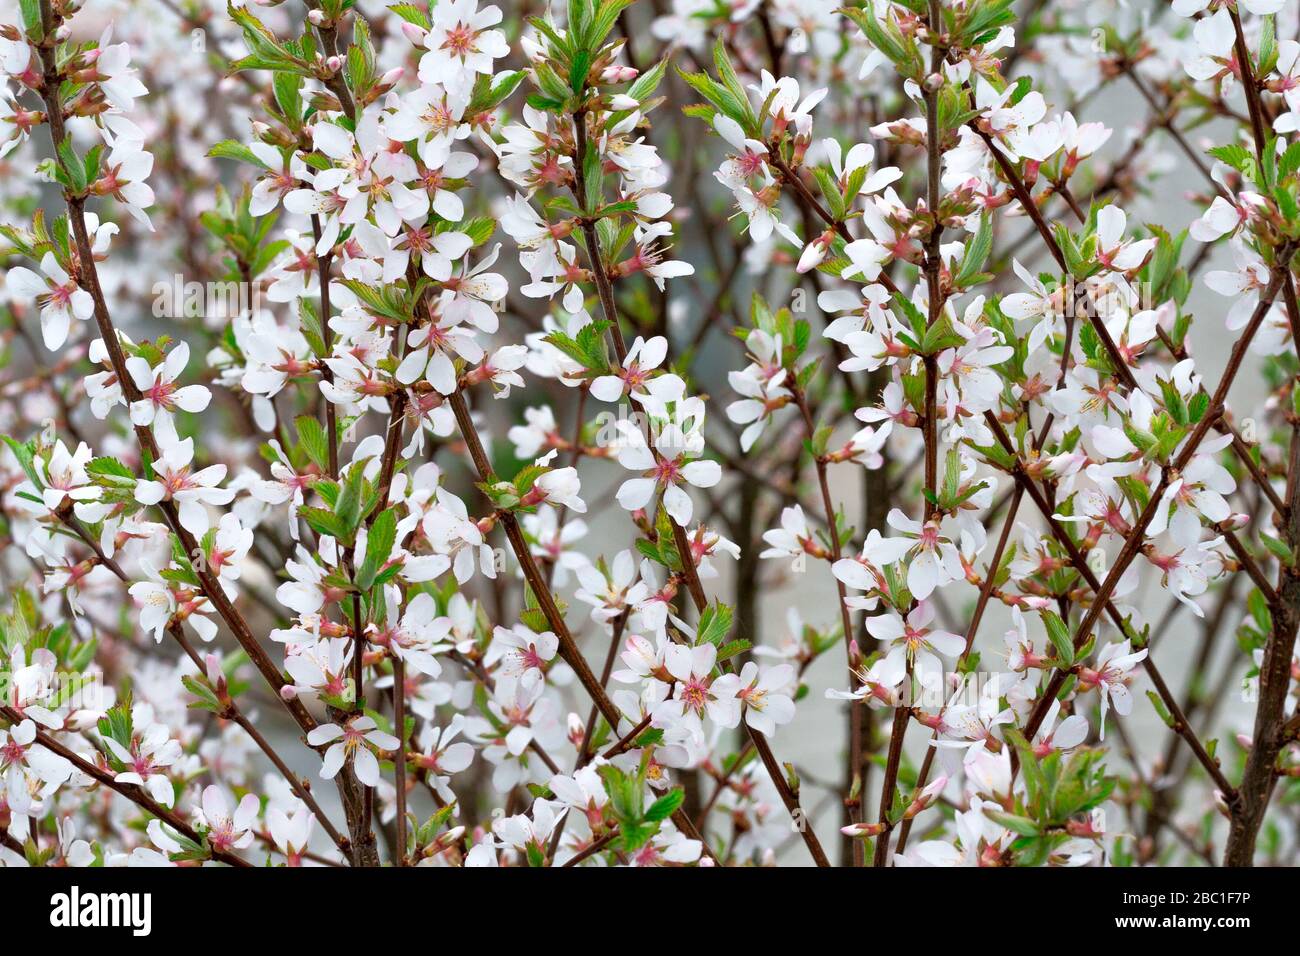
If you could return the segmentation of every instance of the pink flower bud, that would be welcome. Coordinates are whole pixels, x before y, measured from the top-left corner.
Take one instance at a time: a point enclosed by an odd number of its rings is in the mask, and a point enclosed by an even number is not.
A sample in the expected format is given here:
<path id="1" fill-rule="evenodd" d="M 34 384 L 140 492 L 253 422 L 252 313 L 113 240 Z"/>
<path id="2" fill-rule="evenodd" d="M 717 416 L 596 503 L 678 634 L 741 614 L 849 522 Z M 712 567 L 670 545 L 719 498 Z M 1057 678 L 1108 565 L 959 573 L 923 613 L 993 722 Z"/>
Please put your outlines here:
<path id="1" fill-rule="evenodd" d="M 415 24 L 406 21 L 402 21 L 401 26 L 402 31 L 411 43 L 418 46 L 423 46 L 427 35 L 427 31 Z"/>
<path id="2" fill-rule="evenodd" d="M 864 822 L 850 825 L 840 828 L 840 832 L 846 836 L 855 837 L 873 837 L 879 835 L 883 830 L 883 826 L 879 823 L 866 823 Z"/>
<path id="3" fill-rule="evenodd" d="M 829 246 L 829 242 L 825 236 L 819 236 L 805 246 L 797 265 L 796 270 L 799 274 L 804 274 L 815 269 L 825 260 Z"/>
<path id="4" fill-rule="evenodd" d="M 639 71 L 631 66 L 612 64 L 601 73 L 601 80 L 606 83 L 620 83 L 629 82 L 637 77 Z"/>
<path id="5" fill-rule="evenodd" d="M 937 797 L 942 792 L 946 785 L 948 780 L 947 775 L 941 775 L 924 788 L 918 798 L 920 800 L 930 801 Z"/>

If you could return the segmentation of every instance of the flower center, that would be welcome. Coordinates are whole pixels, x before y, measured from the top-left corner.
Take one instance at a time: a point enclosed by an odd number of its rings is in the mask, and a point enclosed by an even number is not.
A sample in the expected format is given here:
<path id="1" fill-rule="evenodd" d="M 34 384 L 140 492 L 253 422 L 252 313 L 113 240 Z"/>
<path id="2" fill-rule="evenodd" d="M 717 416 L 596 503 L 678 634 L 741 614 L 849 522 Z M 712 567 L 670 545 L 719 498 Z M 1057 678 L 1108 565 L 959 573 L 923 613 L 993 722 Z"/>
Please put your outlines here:
<path id="1" fill-rule="evenodd" d="M 458 24 L 447 31 L 442 47 L 454 55 L 463 58 L 472 53 L 477 52 L 475 44 L 476 36 L 475 32 L 466 24 Z"/>
<path id="2" fill-rule="evenodd" d="M 683 685 L 681 699 L 688 708 L 698 712 L 703 711 L 709 699 L 709 685 L 706 681 L 693 677 Z"/>

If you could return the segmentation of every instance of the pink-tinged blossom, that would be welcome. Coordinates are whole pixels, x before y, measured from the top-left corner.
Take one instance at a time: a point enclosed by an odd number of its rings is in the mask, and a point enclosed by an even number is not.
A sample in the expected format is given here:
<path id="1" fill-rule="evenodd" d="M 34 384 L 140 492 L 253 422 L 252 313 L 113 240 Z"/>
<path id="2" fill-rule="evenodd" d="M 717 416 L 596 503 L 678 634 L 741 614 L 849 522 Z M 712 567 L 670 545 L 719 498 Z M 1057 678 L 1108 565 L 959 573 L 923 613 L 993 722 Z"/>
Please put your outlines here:
<path id="1" fill-rule="evenodd" d="M 375 750 L 390 751 L 397 749 L 399 742 L 395 737 L 378 729 L 374 721 L 366 715 L 352 719 L 342 725 L 332 723 L 319 725 L 308 734 L 308 743 L 314 747 L 327 746 L 319 776 L 324 779 L 332 779 L 346 763 L 351 765 L 359 782 L 372 788 L 379 783 L 379 768 Z"/>

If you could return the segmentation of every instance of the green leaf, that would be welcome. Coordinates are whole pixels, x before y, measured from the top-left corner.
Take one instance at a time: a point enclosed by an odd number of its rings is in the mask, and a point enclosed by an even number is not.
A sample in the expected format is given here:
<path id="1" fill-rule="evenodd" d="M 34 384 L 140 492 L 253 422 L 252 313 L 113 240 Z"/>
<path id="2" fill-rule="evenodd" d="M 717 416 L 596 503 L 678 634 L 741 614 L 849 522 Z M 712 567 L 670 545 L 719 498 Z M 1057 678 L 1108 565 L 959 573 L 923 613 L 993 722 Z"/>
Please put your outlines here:
<path id="1" fill-rule="evenodd" d="M 547 39 L 550 52 L 558 59 L 566 61 L 572 56 L 572 48 L 568 38 L 557 31 L 550 23 L 539 17 L 530 17 L 527 22 Z"/>
<path id="2" fill-rule="evenodd" d="M 1275 16 L 1269 15 L 1262 18 L 1259 45 L 1258 65 L 1256 69 L 1256 74 L 1261 80 L 1270 74 L 1277 64 L 1279 50 L 1277 42 Z"/>
<path id="3" fill-rule="evenodd" d="M 1247 178 L 1257 182 L 1259 177 L 1257 166 L 1254 156 L 1245 148 L 1239 144 L 1234 143 L 1215 147 L 1208 150 L 1209 154 L 1237 171 Z"/>
<path id="4" fill-rule="evenodd" d="M 1292 567 L 1295 562 L 1295 557 L 1288 545 L 1277 537 L 1271 534 L 1264 533 L 1259 535 L 1259 542 L 1286 567 Z"/>
<path id="5" fill-rule="evenodd" d="M 378 514 L 368 532 L 365 556 L 361 566 L 357 571 L 356 584 L 361 591 L 368 591 L 372 586 L 380 570 L 390 557 L 395 541 L 397 518 L 395 509 L 388 508 Z"/>
<path id="6" fill-rule="evenodd" d="M 476 82 L 475 91 L 470 103 L 464 112 L 469 115 L 487 112 L 496 108 L 516 90 L 526 75 L 524 70 L 502 73 L 490 82 L 486 76 L 480 76 L 481 84 Z"/>
<path id="7" fill-rule="evenodd" d="M 892 15 L 887 13 L 884 22 L 877 18 L 872 4 L 867 4 L 863 7 L 846 7 L 842 12 L 855 22 L 873 46 L 895 65 L 900 73 L 905 77 L 919 82 L 924 71 L 924 63 L 915 40 L 904 35 Z"/>
<path id="8" fill-rule="evenodd" d="M 31 441 L 20 443 L 8 436 L 0 436 L 12 452 L 30 481 L 39 489 L 44 487 L 38 476 L 34 467 L 34 457 L 35 443 Z"/>
<path id="9" fill-rule="evenodd" d="M 57 145 L 57 152 L 62 172 L 68 177 L 67 186 L 75 192 L 81 193 L 85 191 L 87 184 L 84 165 L 73 147 L 70 135 Z"/>
<path id="10" fill-rule="evenodd" d="M 1015 833 L 1022 836 L 1036 836 L 1040 833 L 1038 824 L 1032 819 L 998 810 L 987 810 L 986 815 L 991 819 Z"/>
<path id="11" fill-rule="evenodd" d="M 658 799 L 646 810 L 645 819 L 652 822 L 660 822 L 670 817 L 682 804 L 685 796 L 684 789 L 679 787 L 674 789 Z"/>
<path id="12" fill-rule="evenodd" d="M 1175 727 L 1175 722 L 1172 716 L 1157 692 L 1153 690 L 1147 690 L 1148 697 L 1157 713 L 1165 724 L 1172 729 Z"/>
<path id="13" fill-rule="evenodd" d="M 589 71 L 591 57 L 587 50 L 579 50 L 575 55 L 569 71 L 569 85 L 574 94 L 581 95 L 585 87 Z"/>
<path id="14" fill-rule="evenodd" d="M 247 146 L 233 140 L 225 140 L 213 145 L 207 155 L 214 158 L 232 159 L 251 164 L 263 169 L 267 168 L 264 162 Z"/>
<path id="15" fill-rule="evenodd" d="M 586 32 L 585 43 L 588 50 L 594 51 L 600 47 L 613 28 L 621 11 L 631 4 L 632 0 L 604 0 L 599 3 L 594 16 Z"/>
<path id="16" fill-rule="evenodd" d="M 583 170 L 585 193 L 583 198 L 585 211 L 592 212 L 599 208 L 603 191 L 603 168 L 598 148 L 595 144 L 588 142 L 583 164 Z"/>
<path id="17" fill-rule="evenodd" d="M 593 13 L 593 0 L 569 0 L 567 6 L 566 17 L 568 32 L 577 49 L 580 53 L 589 43 L 588 33 L 590 29 Z"/>
<path id="18" fill-rule="evenodd" d="M 1049 639 L 1054 647 L 1055 653 L 1061 667 L 1069 667 L 1073 662 L 1074 651 L 1073 644 L 1067 626 L 1057 613 L 1045 609 L 1041 614 Z"/>
<path id="19" fill-rule="evenodd" d="M 201 709 L 220 714 L 224 708 L 207 682 L 191 675 L 185 675 L 181 678 L 183 686 L 197 699 L 187 706 L 191 709 Z"/>
<path id="20" fill-rule="evenodd" d="M 1290 176 L 1300 169 L 1300 141 L 1290 143 L 1278 163 L 1278 174 L 1280 178 L 1285 178 Z"/>
<path id="21" fill-rule="evenodd" d="M 29 39 L 39 42 L 44 38 L 44 28 L 40 0 L 20 0 L 20 7 L 25 31 Z"/>
<path id="22" fill-rule="evenodd" d="M 416 5 L 409 3 L 399 3 L 388 6 L 389 10 L 404 20 L 426 30 L 430 28 L 431 24 L 425 11 Z"/>
<path id="23" fill-rule="evenodd" d="M 567 104 L 572 91 L 569 86 L 551 66 L 546 61 L 541 61 L 534 65 L 535 80 L 539 92 L 546 98 Z"/>
<path id="24" fill-rule="evenodd" d="M 650 728 L 645 731 L 636 738 L 634 742 L 634 747 L 641 748 L 655 746 L 661 743 L 664 737 L 664 733 L 662 729 L 658 728 Z"/>
<path id="25" fill-rule="evenodd" d="M 334 509 L 335 514 L 346 532 L 345 543 L 351 543 L 362 518 L 362 510 L 364 475 L 364 465 L 360 462 L 353 462 L 349 470 Z"/>
<path id="26" fill-rule="evenodd" d="M 743 638 L 728 642 L 717 651 L 716 661 L 720 664 L 746 651 L 752 647 L 752 642 Z"/>
<path id="27" fill-rule="evenodd" d="M 728 606 L 719 602 L 709 606 L 701 613 L 697 629 L 697 645 L 706 643 L 717 644 L 731 631 L 733 613 L 732 609 Z"/>
<path id="28" fill-rule="evenodd" d="M 354 279 L 341 279 L 343 284 L 363 301 L 369 311 L 401 323 L 410 322 L 412 315 L 412 304 L 410 295 L 404 288 L 396 285 L 385 285 L 381 287 L 375 287 Z"/>
<path id="29" fill-rule="evenodd" d="M 1011 743 L 1017 752 L 1026 786 L 1026 791 L 1031 805 L 1035 805 L 1043 794 L 1047 787 L 1047 782 L 1040 764 L 1028 742 L 1019 730 L 1007 727 L 1004 731 L 1004 739 Z"/>
<path id="30" fill-rule="evenodd" d="M 311 461 L 323 472 L 329 474 L 329 464 L 328 438 L 322 425 L 315 417 L 305 415 L 296 417 L 295 421 L 301 446 Z"/>
<path id="31" fill-rule="evenodd" d="M 666 72 L 668 61 L 666 57 L 640 75 L 627 90 L 627 95 L 643 103 L 655 92 Z"/>
<path id="32" fill-rule="evenodd" d="M 961 455 L 954 449 L 949 449 L 946 456 L 944 477 L 941 501 L 946 508 L 951 506 L 958 496 L 961 476 Z"/>
<path id="33" fill-rule="evenodd" d="M 992 246 L 992 216 L 987 214 L 982 216 L 976 234 L 967 245 L 958 273 L 953 282 L 957 285 L 963 287 L 973 284 L 982 273 L 984 266 L 988 259 Z"/>
<path id="34" fill-rule="evenodd" d="M 720 112 L 741 124 L 747 134 L 754 134 L 757 120 L 752 116 L 748 103 L 738 99 L 730 92 L 703 73 L 689 73 L 678 68 L 679 75 L 691 88 L 701 95 Z"/>
<path id="35" fill-rule="evenodd" d="M 317 534 L 334 538 L 341 541 L 347 536 L 347 530 L 342 523 L 332 511 L 323 508 L 308 506 L 303 506 L 298 509 L 298 513 Z"/>
<path id="36" fill-rule="evenodd" d="M 455 231 L 460 232 L 468 236 L 474 246 L 482 245 L 491 239 L 496 229 L 496 223 L 493 219 L 486 217 L 477 217 L 455 225 Z"/>
<path id="37" fill-rule="evenodd" d="M 921 343 L 921 352 L 926 355 L 935 355 L 949 348 L 955 348 L 965 343 L 966 339 L 953 328 L 951 321 L 946 314 L 941 314 L 927 329 Z"/>
<path id="38" fill-rule="evenodd" d="M 293 53 L 246 8 L 240 8 L 228 3 L 227 8 L 229 17 L 241 26 L 245 44 L 250 54 L 232 63 L 230 69 L 234 71 L 249 69 L 265 69 L 294 72 L 307 76 L 313 75 L 313 68 L 304 60 Z"/>

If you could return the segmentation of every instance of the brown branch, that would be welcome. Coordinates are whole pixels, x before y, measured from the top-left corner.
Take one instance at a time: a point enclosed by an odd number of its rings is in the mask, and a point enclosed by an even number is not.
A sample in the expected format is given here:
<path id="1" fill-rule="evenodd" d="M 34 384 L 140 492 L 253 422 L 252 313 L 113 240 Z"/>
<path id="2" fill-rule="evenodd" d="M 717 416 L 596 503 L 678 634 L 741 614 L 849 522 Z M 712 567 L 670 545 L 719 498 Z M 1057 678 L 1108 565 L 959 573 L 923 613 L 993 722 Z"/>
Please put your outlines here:
<path id="1" fill-rule="evenodd" d="M 394 689 L 393 698 L 395 731 L 399 742 L 395 760 L 396 826 L 396 866 L 401 867 L 406 865 L 407 828 L 406 792 L 407 788 L 406 771 L 405 687 L 404 662 L 394 654 L 392 662 L 393 668 Z"/>
<path id="2" fill-rule="evenodd" d="M 1294 566 L 1281 565 L 1275 597 L 1270 603 L 1272 629 L 1265 646 L 1259 677 L 1259 693 L 1250 748 L 1239 790 L 1239 799 L 1231 808 L 1230 826 L 1224 861 L 1227 866 L 1252 866 L 1258 832 L 1263 823 L 1276 782 L 1277 760 L 1285 739 L 1283 723 L 1296 637 L 1300 624 L 1300 574 Z M 1235 46 L 1249 110 L 1257 157 L 1262 162 L 1268 142 L 1258 82 L 1236 8 L 1229 10 L 1235 30 Z M 1287 474 L 1286 499 L 1282 525 L 1283 536 L 1293 555 L 1300 546 L 1300 421 L 1291 415 L 1292 428 Z M 1277 262 L 1269 289 L 1276 293 L 1279 281 L 1292 331 L 1300 328 L 1300 305 L 1297 301 L 1294 281 L 1289 265 L 1293 247 L 1286 242 L 1276 251 Z"/>
<path id="3" fill-rule="evenodd" d="M 832 562 L 842 559 L 842 546 L 836 507 L 830 490 L 828 461 L 824 455 L 814 452 L 813 457 L 826 518 Z M 849 787 L 846 799 L 861 786 L 859 769 L 862 762 L 862 704 L 858 701 L 850 701 L 848 719 L 849 728 L 848 769 L 845 779 Z M 846 664 L 852 685 L 856 688 L 860 682 L 853 665 L 853 629 L 846 587 L 838 578 L 834 578 L 840 615 Z M 810 448 L 814 447 L 817 429 L 804 390 L 796 385 L 793 390 L 796 403 L 804 422 Z M 851 863 L 857 867 L 865 864 L 862 842 L 854 840 Z M 861 798 L 848 805 L 849 823 L 859 822 L 861 818 Z"/>
<path id="4" fill-rule="evenodd" d="M 622 719 L 622 715 L 593 673 L 579 649 L 540 571 L 514 514 L 510 512 L 501 512 L 500 522 L 525 578 L 551 628 L 560 642 L 559 653 L 573 670 L 584 688 L 611 726 L 616 728 Z M 476 471 L 482 481 L 489 481 L 494 473 L 478 434 L 462 392 L 458 389 L 448 399 Z M 691 838 L 699 838 L 691 820 L 679 809 L 672 817 L 675 824 Z"/>
<path id="5" fill-rule="evenodd" d="M 759 752 L 781 798 L 819 866 L 830 866 L 809 821 L 805 819 L 797 797 L 784 776 L 764 736 L 746 723 L 746 729 Z M 590 268 L 594 276 L 602 309 L 620 363 L 626 358 L 627 350 L 607 268 L 601 255 L 594 225 L 584 217 L 582 224 Z M 700 579 L 692 548 L 685 530 L 670 516 L 675 547 L 681 559 L 683 577 L 697 611 L 703 612 L 709 603 Z M 586 147 L 585 112 L 580 110 L 574 115 L 575 155 L 575 194 L 582 208 L 587 208 L 587 184 L 582 170 Z M 586 677 L 579 675 L 581 681 L 603 697 L 605 689 L 597 684 L 586 663 L 581 661 Z M 520 534 L 511 514 L 509 523 L 503 521 L 508 535 Z M 452 400 L 460 399 L 460 409 L 453 406 L 459 421 L 464 404 L 458 391 Z M 659 453 L 647 436 L 647 445 L 658 460 Z M 693 828 L 687 815 L 679 812 L 681 817 Z M 523 549 L 532 564 L 531 555 L 525 545 Z M 561 652 L 566 643 L 561 636 Z M 532 579 L 525 570 L 525 576 L 532 584 Z"/>
<path id="6" fill-rule="evenodd" d="M 990 137 L 972 121 L 970 126 L 984 142 L 1023 209 L 1033 222 L 1045 244 L 1061 271 L 1069 276 L 1069 270 L 1063 253 L 1027 187 L 1015 168 Z M 1123 358 L 1100 317 L 1088 310 L 1087 316 L 1104 347 L 1117 375 L 1129 389 L 1136 387 L 1136 382 L 1127 363 Z"/>
<path id="7" fill-rule="evenodd" d="M 604 849 L 620 835 L 616 825 L 607 833 L 598 838 L 577 853 L 562 865 L 562 867 L 574 867 Z"/>
<path id="8" fill-rule="evenodd" d="M 923 96 L 925 104 L 927 171 L 926 215 L 928 222 L 922 268 L 927 287 L 927 329 L 941 318 L 944 303 L 941 284 L 941 241 L 943 228 L 940 214 L 942 149 L 938 97 L 944 82 L 942 71 L 944 58 L 942 0 L 928 0 L 926 39 L 931 51 L 930 73 L 923 82 Z M 878 822 L 881 828 L 874 845 L 873 867 L 883 867 L 888 863 L 892 825 L 889 816 L 895 797 L 905 735 L 912 713 L 911 707 L 902 704 L 895 708 L 879 806 Z M 930 522 L 937 510 L 935 497 L 938 487 L 938 418 L 937 391 L 939 374 L 936 355 L 928 353 L 921 358 L 925 373 L 923 418 L 924 486 L 926 492 L 923 509 L 923 521 Z M 909 656 L 907 667 L 907 687 L 910 695 L 913 677 L 912 662 Z"/>
<path id="9" fill-rule="evenodd" d="M 1012 476 L 1031 498 L 1048 524 L 1054 537 L 1066 550 L 1071 563 L 1094 591 L 1093 602 L 1074 638 L 1073 647 L 1081 648 L 1103 608 L 1122 634 L 1127 634 L 1127 627 L 1123 618 L 1110 600 L 1116 572 L 1114 568 L 1104 582 L 1098 580 L 1080 549 L 1054 515 L 1054 510 L 1035 483 L 1018 463 Z M 1211 758 L 1191 728 L 1176 699 L 1160 678 L 1156 686 L 1175 723 L 1174 729 L 1182 736 L 1225 794 L 1229 797 L 1233 791 L 1215 760 Z M 1026 738 L 1032 740 L 1057 694 L 1064 684 L 1068 671 L 1055 670 L 1031 714 L 1024 730 Z M 986 413 L 986 418 L 1004 448 L 1014 455 L 1015 450 L 1000 422 L 990 413 Z M 1155 510 L 1149 506 L 1137 531 L 1130 531 L 1129 541 L 1141 542 L 1144 531 Z M 1149 654 L 1142 664 L 1149 674 L 1158 674 Z M 1117 562 L 1120 575 L 1139 550 L 1139 545 L 1128 557 L 1122 566 Z M 1155 491 L 1157 498 L 1162 489 Z M 1013 753 L 1013 769 L 1016 760 Z"/>
<path id="10" fill-rule="evenodd" d="M 958 664 L 958 670 L 971 653 L 982 618 L 996 585 L 999 570 L 1024 492 L 1024 486 L 1018 483 L 1012 493 L 1000 535 L 989 565 L 987 574 L 965 636 L 965 647 Z M 928 747 L 917 779 L 916 790 L 920 791 L 926 786 L 937 750 L 934 743 L 939 737 L 936 730 Z M 895 854 L 901 854 L 905 848 L 914 818 L 909 818 L 901 825 L 895 850 Z"/>

